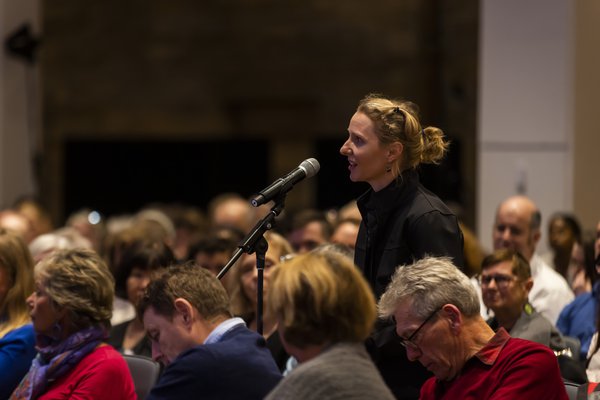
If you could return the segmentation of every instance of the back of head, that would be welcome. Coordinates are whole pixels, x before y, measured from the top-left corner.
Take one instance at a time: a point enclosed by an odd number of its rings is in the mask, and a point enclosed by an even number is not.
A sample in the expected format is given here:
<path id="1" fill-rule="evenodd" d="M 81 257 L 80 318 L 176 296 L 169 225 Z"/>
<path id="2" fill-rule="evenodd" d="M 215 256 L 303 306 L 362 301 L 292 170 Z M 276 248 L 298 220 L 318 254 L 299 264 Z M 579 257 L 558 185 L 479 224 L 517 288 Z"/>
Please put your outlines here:
<path id="1" fill-rule="evenodd" d="M 175 311 L 174 303 L 177 298 L 183 298 L 191 303 L 205 319 L 211 319 L 221 316 L 230 316 L 228 295 L 225 289 L 213 273 L 191 262 L 171 266 L 152 279 L 138 305 L 138 315 L 142 316 L 147 309 L 151 307 L 156 313 L 171 319 Z"/>
<path id="2" fill-rule="evenodd" d="M 36 196 L 30 195 L 26 195 L 17 199 L 13 204 L 12 208 L 18 212 L 26 216 L 31 221 L 34 232 L 34 237 L 51 231 L 55 228 L 48 210 Z"/>
<path id="3" fill-rule="evenodd" d="M 300 348 L 310 345 L 318 345 L 341 342 L 359 342 L 364 340 L 372 330 L 376 315 L 375 299 L 367 282 L 349 258 L 337 252 L 318 251 L 300 255 L 284 263 L 272 273 L 268 307 L 280 320 L 283 330 L 283 336 L 287 342 Z"/>
<path id="4" fill-rule="evenodd" d="M 0 227 L 13 232 L 21 236 L 27 244 L 33 240 L 34 236 L 34 231 L 33 226 L 29 218 L 17 211 L 10 209 L 0 211 Z"/>
<path id="5" fill-rule="evenodd" d="M 48 233 L 40 235 L 33 240 L 29 245 L 29 249 L 35 261 L 39 261 L 50 253 L 55 250 L 64 249 L 85 248 L 92 249 L 93 247 L 92 243 L 75 229 L 70 227 L 63 227 Z"/>
<path id="6" fill-rule="evenodd" d="M 93 326 L 110 327 L 110 321 L 114 297 L 114 280 L 106 264 L 94 250 L 86 249 L 67 249 L 55 251 L 38 263 L 35 267 L 35 280 L 43 285 L 47 294 L 58 307 L 64 308 L 70 313 L 71 330 L 76 331 Z"/>
<path id="7" fill-rule="evenodd" d="M 398 304 L 403 301 L 412 300 L 412 310 L 416 316 L 425 318 L 434 311 L 445 304 L 452 304 L 459 308 L 463 315 L 469 317 L 479 315 L 480 309 L 479 298 L 474 286 L 468 277 L 455 266 L 448 257 L 426 257 L 410 265 L 401 266 L 397 268 L 385 292 L 381 297 L 378 306 L 380 317 L 385 318 L 392 316 Z"/>
<path id="8" fill-rule="evenodd" d="M 26 304 L 26 299 L 33 291 L 33 261 L 28 249 L 23 239 L 17 234 L 0 228 L 0 269 L 4 269 L 6 282 L 8 289 L 5 294 L 0 300 L 0 339 L 8 332 L 24 324 L 29 321 L 29 310 Z"/>
<path id="9" fill-rule="evenodd" d="M 434 127 L 422 127 L 420 120 L 418 106 L 410 101 L 398 100 L 385 97 L 379 94 L 369 94 L 360 101 L 356 111 L 366 115 L 374 122 L 380 141 L 383 145 L 398 142 L 403 144 L 403 151 L 402 164 L 395 165 L 398 175 L 405 170 L 415 168 L 420 164 L 439 163 L 444 156 L 449 144 L 445 139 L 441 129 Z"/>
<path id="10" fill-rule="evenodd" d="M 254 221 L 254 210 L 249 201 L 236 192 L 226 192 L 218 195 L 211 199 L 208 205 L 207 210 L 208 215 L 211 226 L 232 226 L 246 233 L 250 230 Z"/>

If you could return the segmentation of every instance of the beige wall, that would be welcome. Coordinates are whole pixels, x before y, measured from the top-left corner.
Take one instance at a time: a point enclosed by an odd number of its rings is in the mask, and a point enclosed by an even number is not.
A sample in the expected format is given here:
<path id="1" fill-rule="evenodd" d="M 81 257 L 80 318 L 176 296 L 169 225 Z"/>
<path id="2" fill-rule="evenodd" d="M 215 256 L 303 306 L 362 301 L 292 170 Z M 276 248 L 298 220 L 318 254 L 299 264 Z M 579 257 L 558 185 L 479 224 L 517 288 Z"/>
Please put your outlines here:
<path id="1" fill-rule="evenodd" d="M 558 211 L 574 212 L 585 228 L 592 228 L 600 217 L 599 197 L 600 187 L 596 173 L 600 168 L 600 136 L 596 131 L 599 103 L 597 95 L 600 91 L 600 56 L 597 50 L 597 42 L 600 32 L 600 2 L 593 0 L 537 0 L 525 2 L 517 0 L 495 1 L 482 1 L 481 13 L 478 141 L 479 145 L 477 190 L 478 210 L 478 236 L 487 248 L 491 248 L 491 231 L 496 207 L 504 198 L 517 193 L 526 194 L 536 202 L 542 211 L 544 229 L 539 249 L 543 253 L 547 248 L 546 224 L 551 213 Z"/>
<path id="2" fill-rule="evenodd" d="M 600 220 L 600 135 L 598 119 L 600 112 L 600 53 L 598 49 L 598 41 L 600 37 L 600 3 L 596 0 L 576 1 L 575 35 L 576 39 L 575 54 L 575 86 L 574 163 L 574 209 L 585 228 L 593 229 Z"/>

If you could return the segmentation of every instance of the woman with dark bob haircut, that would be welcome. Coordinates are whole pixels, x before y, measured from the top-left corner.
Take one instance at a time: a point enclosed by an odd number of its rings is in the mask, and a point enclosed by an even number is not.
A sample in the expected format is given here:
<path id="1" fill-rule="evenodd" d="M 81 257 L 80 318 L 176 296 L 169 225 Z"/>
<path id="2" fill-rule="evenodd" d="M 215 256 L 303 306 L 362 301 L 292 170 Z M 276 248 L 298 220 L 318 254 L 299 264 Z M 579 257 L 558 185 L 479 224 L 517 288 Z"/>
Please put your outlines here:
<path id="1" fill-rule="evenodd" d="M 124 400 L 136 398 L 133 382 L 126 362 L 114 348 L 105 343 L 110 325 L 114 295 L 114 280 L 105 263 L 93 250 L 76 249 L 56 251 L 36 265 L 34 271 L 35 290 L 27 300 L 36 336 L 38 354 L 32 363 L 30 370 L 12 394 L 11 399 L 69 399 L 74 398 Z"/>
<path id="2" fill-rule="evenodd" d="M 376 318 L 376 305 L 374 297 L 367 282 L 348 257 L 333 250 L 329 251 L 323 250 L 304 254 L 284 263 L 272 273 L 268 307 L 278 319 L 278 330 L 285 349 L 301 363 L 275 387 L 266 399 L 296 399 L 317 398 L 324 400 L 336 398 L 353 399 L 375 398 L 380 399 L 394 399 L 364 347 L 364 341 L 371 331 Z"/>

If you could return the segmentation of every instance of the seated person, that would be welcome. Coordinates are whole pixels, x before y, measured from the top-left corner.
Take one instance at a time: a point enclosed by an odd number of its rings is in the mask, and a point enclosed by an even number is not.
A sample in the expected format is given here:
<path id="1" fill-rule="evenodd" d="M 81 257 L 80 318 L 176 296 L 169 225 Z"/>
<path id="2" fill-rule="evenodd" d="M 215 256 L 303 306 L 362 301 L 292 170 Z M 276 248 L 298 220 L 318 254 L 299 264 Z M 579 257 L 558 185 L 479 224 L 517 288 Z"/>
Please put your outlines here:
<path id="1" fill-rule="evenodd" d="M 98 399 L 125 400 L 137 398 L 132 378 L 127 363 L 115 349 L 105 343 L 108 333 L 114 295 L 114 280 L 107 266 L 93 250 L 85 249 L 57 250 L 36 264 L 34 271 L 35 290 L 27 299 L 36 336 L 38 355 L 33 360 L 30 370 L 9 399 Z"/>
<path id="2" fill-rule="evenodd" d="M 150 280 L 151 274 L 176 262 L 175 257 L 170 247 L 160 242 L 151 242 L 139 241 L 123 250 L 115 279 L 116 283 L 116 291 L 122 298 L 126 298 L 133 305 L 137 304 Z M 112 326 L 108 343 L 124 354 L 151 357 L 151 346 L 140 316 L 136 315 L 134 319 Z"/>
<path id="3" fill-rule="evenodd" d="M 579 349 L 570 349 L 563 337 L 547 318 L 537 312 L 527 299 L 533 283 L 531 271 L 528 263 L 523 256 L 513 250 L 505 249 L 500 249 L 485 257 L 482 263 L 482 271 L 480 277 L 483 303 L 494 312 L 494 316 L 488 319 L 488 323 L 496 332 L 502 326 L 512 337 L 530 340 L 547 346 L 554 351 L 558 358 L 559 364 L 563 378 L 578 383 L 584 383 L 587 379 L 582 365 L 579 361 L 579 354 L 572 354 Z"/>
<path id="4" fill-rule="evenodd" d="M 426 257 L 410 265 L 397 269 L 378 306 L 380 318 L 394 318 L 399 339 L 406 349 L 408 360 L 418 361 L 434 374 L 421 388 L 420 399 L 476 399 L 480 400 L 506 398 L 554 399 L 569 400 L 556 357 L 548 347 L 524 339 L 512 338 L 503 327 L 495 333 L 481 316 L 479 298 L 471 281 L 447 257 Z"/>
<path id="5" fill-rule="evenodd" d="M 223 286 L 211 272 L 193 263 L 171 266 L 151 281 L 138 305 L 138 309 L 152 343 L 152 358 L 161 363 L 165 367 L 159 380 L 147 399 L 188 399 L 199 395 L 204 399 L 262 399 L 281 380 L 281 375 L 262 337 L 246 327 L 242 318 L 231 318 L 228 296 Z"/>
<path id="6" fill-rule="evenodd" d="M 334 227 L 330 242 L 336 244 L 341 244 L 349 246 L 350 248 L 354 250 L 357 238 L 361 220 L 357 219 L 352 219 L 344 219 L 337 221 Z"/>
<path id="7" fill-rule="evenodd" d="M 581 344 L 580 351 L 580 360 L 585 360 L 587 356 L 593 336 L 596 331 L 597 307 L 598 300 L 600 297 L 600 280 L 598 280 L 598 269 L 595 265 L 594 256 L 594 243 L 590 240 L 586 240 L 583 245 L 576 242 L 573 248 L 573 264 L 577 265 L 580 272 L 576 275 L 575 282 L 583 280 L 583 285 L 591 287 L 589 291 L 583 290 L 573 301 L 563 308 L 559 315 L 556 326 L 562 334 L 579 339 Z M 598 232 L 600 235 L 600 228 Z"/>
<path id="8" fill-rule="evenodd" d="M 331 224 L 327 218 L 325 213 L 319 210 L 313 209 L 304 209 L 288 217 L 291 218 L 289 230 L 285 235 L 287 239 L 291 244 L 296 253 L 305 253 L 321 245 L 329 242 L 332 234 L 333 228 Z"/>
<path id="9" fill-rule="evenodd" d="M 0 227 L 0 372 L 0 399 L 7 399 L 27 372 L 36 353 L 35 346 L 35 336 L 26 300 L 33 291 L 34 282 L 33 277 L 33 261 L 27 246 L 20 235 Z"/>
<path id="10" fill-rule="evenodd" d="M 374 297 L 368 284 L 350 258 L 335 250 L 324 249 L 297 256 L 272 272 L 269 307 L 278 320 L 278 331 L 285 349 L 301 363 L 279 383 L 266 399 L 382 399 L 394 400 L 394 396 L 383 380 L 365 348 L 364 341 L 373 328 L 376 317 L 376 306 Z"/>
<path id="11" fill-rule="evenodd" d="M 221 227 L 215 227 L 200 237 L 191 244 L 189 253 L 187 259 L 192 260 L 202 267 L 207 269 L 217 276 L 230 261 L 240 242 L 244 237 L 243 233 L 237 229 L 232 227 L 223 226 Z M 231 296 L 231 281 L 232 271 L 221 276 L 221 282 Z"/>
<path id="12" fill-rule="evenodd" d="M 283 347 L 276 331 L 277 327 L 277 321 L 266 306 L 269 302 L 270 278 L 271 272 L 279 267 L 281 258 L 291 254 L 292 248 L 288 241 L 281 235 L 273 231 L 269 231 L 264 234 L 268 247 L 265 257 L 265 264 L 263 274 L 263 296 L 262 333 L 267 342 L 267 346 L 271 352 L 280 370 L 284 370 L 289 356 Z M 250 330 L 257 331 L 258 317 L 257 313 L 258 307 L 257 300 L 258 271 L 256 265 L 256 253 L 249 254 L 244 253 L 229 273 L 233 273 L 231 282 L 232 286 L 231 305 L 233 314 L 242 318 Z"/>
<path id="13" fill-rule="evenodd" d="M 480 282 L 482 290 L 482 298 L 485 306 L 492 310 L 495 315 L 486 321 L 496 332 L 501 326 L 513 337 L 530 340 L 547 346 L 556 351 L 561 351 L 566 348 L 566 344 L 561 335 L 548 319 L 536 311 L 527 299 L 533 284 L 529 264 L 523 256 L 513 250 L 505 249 L 500 249 L 485 257 L 482 263 L 482 271 L 480 277 Z"/>

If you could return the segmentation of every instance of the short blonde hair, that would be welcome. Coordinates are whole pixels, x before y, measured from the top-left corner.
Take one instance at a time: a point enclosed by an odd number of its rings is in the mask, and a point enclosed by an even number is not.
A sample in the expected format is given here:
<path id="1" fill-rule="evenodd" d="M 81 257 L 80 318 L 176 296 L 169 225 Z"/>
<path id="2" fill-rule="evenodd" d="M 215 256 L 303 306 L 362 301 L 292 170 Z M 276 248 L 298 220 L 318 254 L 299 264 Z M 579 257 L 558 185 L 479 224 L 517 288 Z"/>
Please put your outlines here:
<path id="1" fill-rule="evenodd" d="M 35 279 L 43 285 L 46 292 L 55 305 L 69 311 L 73 329 L 77 331 L 92 326 L 103 326 L 109 329 L 114 297 L 114 279 L 105 263 L 96 252 L 90 249 L 80 249 L 57 250 L 49 256 L 38 263 L 35 267 Z"/>
<path id="2" fill-rule="evenodd" d="M 361 342 L 371 333 L 376 317 L 376 305 L 374 296 L 367 282 L 352 261 L 346 256 L 334 251 L 313 251 L 296 257 L 280 266 L 271 277 L 268 308 L 279 318 L 284 339 L 289 343 L 300 348 L 310 345 L 318 345 L 341 342 Z"/>

